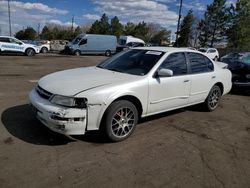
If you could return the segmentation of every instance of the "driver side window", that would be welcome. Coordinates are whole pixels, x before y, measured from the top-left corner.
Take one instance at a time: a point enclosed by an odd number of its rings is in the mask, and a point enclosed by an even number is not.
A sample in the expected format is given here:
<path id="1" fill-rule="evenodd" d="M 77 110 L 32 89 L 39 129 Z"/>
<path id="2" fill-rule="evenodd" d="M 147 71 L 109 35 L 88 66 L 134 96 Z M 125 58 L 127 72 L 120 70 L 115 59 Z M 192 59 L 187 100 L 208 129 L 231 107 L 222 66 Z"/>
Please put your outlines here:
<path id="1" fill-rule="evenodd" d="M 186 61 L 185 54 L 181 52 L 177 52 L 179 53 L 174 53 L 169 55 L 164 61 L 161 65 L 160 68 L 168 69 L 173 71 L 173 76 L 176 76 L 183 75 L 187 74 L 187 66 Z"/>
<path id="2" fill-rule="evenodd" d="M 82 39 L 79 45 L 82 45 L 87 44 L 87 39 Z"/>

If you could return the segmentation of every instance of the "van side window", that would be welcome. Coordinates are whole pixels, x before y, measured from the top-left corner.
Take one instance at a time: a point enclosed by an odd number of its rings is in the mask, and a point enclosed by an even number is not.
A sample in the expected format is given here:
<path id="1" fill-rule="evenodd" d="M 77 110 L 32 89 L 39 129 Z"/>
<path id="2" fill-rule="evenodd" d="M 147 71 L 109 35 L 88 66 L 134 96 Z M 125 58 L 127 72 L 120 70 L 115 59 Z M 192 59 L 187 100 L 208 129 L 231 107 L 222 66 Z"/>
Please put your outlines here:
<path id="1" fill-rule="evenodd" d="M 87 44 L 87 39 L 82 39 L 79 45 L 82 45 Z"/>
<path id="2" fill-rule="evenodd" d="M 160 68 L 163 68 L 172 70 L 174 76 L 183 75 L 187 74 L 187 68 L 186 59 L 184 53 L 180 52 L 176 53 L 174 53 L 169 55 L 164 61 L 161 65 Z"/>

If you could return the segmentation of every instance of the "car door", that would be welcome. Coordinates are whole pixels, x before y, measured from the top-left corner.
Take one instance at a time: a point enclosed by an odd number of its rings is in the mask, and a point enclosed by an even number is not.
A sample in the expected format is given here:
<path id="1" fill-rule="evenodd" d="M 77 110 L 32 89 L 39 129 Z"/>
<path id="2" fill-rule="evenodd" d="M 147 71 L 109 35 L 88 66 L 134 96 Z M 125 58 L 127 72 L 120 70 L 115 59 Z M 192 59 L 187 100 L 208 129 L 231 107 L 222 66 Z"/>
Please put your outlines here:
<path id="1" fill-rule="evenodd" d="M 191 87 L 189 103 L 191 104 L 201 102 L 205 100 L 210 90 L 214 83 L 214 80 L 216 80 L 216 75 L 214 71 L 214 67 L 213 64 L 210 59 L 208 59 L 205 55 L 197 53 L 191 52 L 189 52 L 185 54 L 187 54 L 188 62 L 190 67 L 190 71 Z"/>
<path id="2" fill-rule="evenodd" d="M 22 42 L 13 38 L 9 38 L 10 42 L 9 51 L 18 52 L 22 52 L 20 53 L 24 52 L 24 46 Z"/>
<path id="3" fill-rule="evenodd" d="M 168 56 L 160 66 L 158 70 L 163 68 L 168 69 L 173 71 L 173 76 L 169 77 L 163 77 L 155 76 L 149 79 L 149 91 L 148 110 L 148 114 L 153 114 L 157 112 L 161 112 L 187 105 L 188 101 L 191 84 L 190 80 L 190 76 L 188 74 L 187 64 L 185 55 L 182 51 L 177 53 L 173 53 Z"/>

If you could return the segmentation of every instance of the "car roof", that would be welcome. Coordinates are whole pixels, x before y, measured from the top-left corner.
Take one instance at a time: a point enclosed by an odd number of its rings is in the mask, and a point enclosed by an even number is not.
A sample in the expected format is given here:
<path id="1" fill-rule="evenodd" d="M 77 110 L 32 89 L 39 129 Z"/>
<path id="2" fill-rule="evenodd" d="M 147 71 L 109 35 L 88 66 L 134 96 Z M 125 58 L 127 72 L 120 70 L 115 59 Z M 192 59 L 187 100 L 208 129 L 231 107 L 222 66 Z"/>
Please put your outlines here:
<path id="1" fill-rule="evenodd" d="M 132 49 L 150 50 L 155 51 L 170 52 L 184 52 L 182 51 L 191 52 L 195 52 L 199 53 L 198 51 L 191 49 L 187 48 L 183 48 L 169 47 L 154 46 L 151 46 L 147 47 L 137 47 Z"/>

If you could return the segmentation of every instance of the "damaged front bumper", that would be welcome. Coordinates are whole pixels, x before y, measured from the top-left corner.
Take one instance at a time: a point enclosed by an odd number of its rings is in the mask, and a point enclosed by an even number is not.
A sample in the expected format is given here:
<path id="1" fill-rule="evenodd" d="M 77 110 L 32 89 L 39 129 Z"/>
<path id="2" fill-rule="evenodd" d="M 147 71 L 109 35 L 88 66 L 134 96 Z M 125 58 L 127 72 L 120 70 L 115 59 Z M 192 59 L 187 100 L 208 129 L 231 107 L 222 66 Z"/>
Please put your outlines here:
<path id="1" fill-rule="evenodd" d="M 57 105 L 53 104 L 49 101 L 39 96 L 35 89 L 34 89 L 29 93 L 29 97 L 30 103 L 33 107 L 36 113 L 37 119 L 38 119 L 45 125 L 53 131 L 63 134 L 68 135 L 75 135 L 84 134 L 86 129 L 87 121 L 87 109 L 71 108 L 64 107 Z"/>

